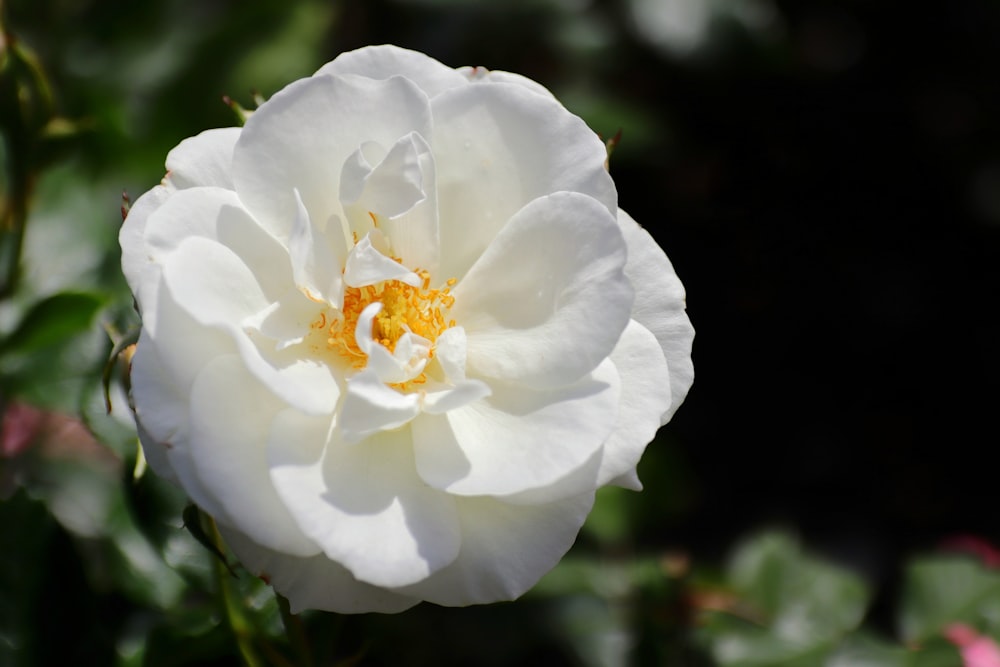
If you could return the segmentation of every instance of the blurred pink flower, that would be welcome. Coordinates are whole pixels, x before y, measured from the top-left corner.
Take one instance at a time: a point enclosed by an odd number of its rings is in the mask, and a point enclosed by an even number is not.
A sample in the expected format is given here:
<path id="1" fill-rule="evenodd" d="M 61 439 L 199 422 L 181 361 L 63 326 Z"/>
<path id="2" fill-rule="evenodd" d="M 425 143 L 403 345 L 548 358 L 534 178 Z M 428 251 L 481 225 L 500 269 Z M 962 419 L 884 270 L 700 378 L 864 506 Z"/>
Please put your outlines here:
<path id="1" fill-rule="evenodd" d="M 36 408 L 23 403 L 12 403 L 7 405 L 3 413 L 0 425 L 0 456 L 12 458 L 24 451 L 35 441 L 45 420 L 43 412 Z"/>
<path id="2" fill-rule="evenodd" d="M 948 551 L 954 551 L 968 554 L 977 558 L 988 568 L 1000 568 L 1000 551 L 986 540 L 975 535 L 963 534 L 947 539 L 942 543 L 941 548 Z"/>
<path id="3" fill-rule="evenodd" d="M 944 629 L 944 636 L 959 648 L 963 661 L 963 667 L 1000 667 L 1000 647 L 991 637 L 979 634 L 977 630 L 965 624 L 955 623 Z"/>

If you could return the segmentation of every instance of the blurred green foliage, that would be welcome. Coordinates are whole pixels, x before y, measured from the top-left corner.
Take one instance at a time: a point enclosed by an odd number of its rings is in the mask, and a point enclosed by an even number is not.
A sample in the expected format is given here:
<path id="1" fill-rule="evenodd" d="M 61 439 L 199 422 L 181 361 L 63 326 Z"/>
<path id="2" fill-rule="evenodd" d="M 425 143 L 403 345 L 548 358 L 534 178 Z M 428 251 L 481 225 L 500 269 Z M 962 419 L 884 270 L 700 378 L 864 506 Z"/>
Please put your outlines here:
<path id="1" fill-rule="evenodd" d="M 962 658 L 945 635 L 950 625 L 961 622 L 988 637 L 1000 638 L 1000 574 L 969 557 L 915 559 L 906 568 L 898 601 L 890 600 L 895 629 L 868 623 L 879 589 L 855 571 L 813 556 L 786 533 L 764 533 L 738 546 L 727 569 L 692 560 L 689 552 L 662 539 L 664 523 L 689 510 L 699 492 L 682 456 L 665 433 L 653 444 L 639 471 L 650 489 L 642 494 L 605 488 L 572 553 L 521 602 L 471 609 L 443 609 L 426 604 L 397 616 L 338 617 L 313 612 L 293 619 L 264 584 L 232 563 L 222 563 L 198 542 L 214 539 L 210 524 L 188 506 L 177 488 L 143 473 L 118 365 L 109 367 L 113 412 L 106 415 L 100 377 L 111 349 L 139 324 L 118 267 L 117 233 L 121 191 L 140 194 L 162 177 L 164 156 L 181 138 L 234 121 L 223 94 L 251 107 L 252 90 L 268 95 L 286 83 L 309 74 L 340 50 L 396 34 L 444 59 L 455 53 L 475 55 L 489 66 L 524 72 L 554 87 L 565 103 L 605 136 L 626 129 L 613 159 L 632 164 L 674 143 L 669 113 L 625 94 L 617 54 L 638 48 L 615 3 L 527 0 L 501 5 L 467 0 L 350 2 L 198 0 L 8 0 L 0 5 L 0 213 L 0 412 L 3 416 L 0 480 L 0 667 L 56 664 L 142 666 L 273 664 L 426 664 L 673 665 L 879 667 L 955 667 Z M 727 48 L 780 60 L 783 45 L 729 8 L 701 27 L 718 38 L 695 49 L 688 34 L 685 51 L 707 59 Z"/>

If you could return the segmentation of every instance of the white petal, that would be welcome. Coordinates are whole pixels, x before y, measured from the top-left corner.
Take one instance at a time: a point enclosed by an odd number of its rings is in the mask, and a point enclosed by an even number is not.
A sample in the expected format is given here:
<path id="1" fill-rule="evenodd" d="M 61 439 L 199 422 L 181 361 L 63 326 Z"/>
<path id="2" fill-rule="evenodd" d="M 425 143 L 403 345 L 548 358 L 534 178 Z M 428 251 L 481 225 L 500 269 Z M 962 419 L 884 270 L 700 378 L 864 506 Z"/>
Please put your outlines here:
<path id="1" fill-rule="evenodd" d="M 189 405 L 190 385 L 179 383 L 176 374 L 177 369 L 165 364 L 154 341 L 150 339 L 147 330 L 143 330 L 132 361 L 131 370 L 132 395 L 136 406 L 136 417 L 140 439 L 149 464 L 156 473 L 178 482 L 193 501 L 214 516 L 226 518 L 222 505 L 207 491 L 194 471 L 194 466 L 190 453 Z M 194 351 L 196 356 L 203 350 L 199 348 Z"/>
<path id="2" fill-rule="evenodd" d="M 419 412 L 419 395 L 415 393 L 404 394 L 389 387 L 378 377 L 374 370 L 367 369 L 350 378 L 347 383 L 347 390 L 339 415 L 338 423 L 343 439 L 348 442 L 358 442 L 380 431 L 395 429 L 411 421 Z"/>
<path id="3" fill-rule="evenodd" d="M 609 355 L 629 319 L 633 291 L 623 271 L 626 258 L 624 242 L 612 216 L 595 199 L 575 193 L 558 193 L 537 199 L 513 216 L 454 291 L 455 303 L 450 315 L 464 326 L 468 339 L 468 374 L 524 382 L 540 388 L 570 384 L 592 370 Z"/>
<path id="4" fill-rule="evenodd" d="M 448 90 L 432 100 L 435 127 L 440 128 L 431 142 L 434 151 L 440 210 L 441 268 L 442 276 L 461 278 L 509 218 L 532 200 L 556 191 L 575 191 L 595 197 L 613 215 L 618 203 L 614 183 L 604 167 L 606 147 L 583 122 L 555 101 L 515 84 L 497 83 L 489 85 L 471 85 Z"/>
<path id="5" fill-rule="evenodd" d="M 297 288 L 291 288 L 275 302 L 245 321 L 245 327 L 251 337 L 257 334 L 274 342 L 274 349 L 280 351 L 301 343 L 312 330 L 312 326 L 324 308 L 308 298 Z"/>
<path id="6" fill-rule="evenodd" d="M 238 127 L 223 128 L 207 130 L 193 137 L 186 139 L 168 153 L 166 160 L 167 178 L 172 185 L 179 189 L 203 186 L 214 186 L 233 190 L 232 174 L 232 163 L 233 149 L 241 131 Z"/>
<path id="7" fill-rule="evenodd" d="M 466 79 L 453 69 L 422 53 L 388 45 L 376 45 L 341 54 L 333 61 L 322 67 L 316 74 L 354 74 L 376 79 L 387 79 L 393 76 L 400 75 L 412 81 L 426 93 L 428 97 L 432 97 L 449 88 L 467 85 Z"/>
<path id="8" fill-rule="evenodd" d="M 453 386 L 433 391 L 424 391 L 421 405 L 423 411 L 429 414 L 442 414 L 490 396 L 492 391 L 486 383 L 476 380 L 462 380 Z"/>
<path id="9" fill-rule="evenodd" d="M 357 217 L 368 217 L 369 212 L 380 218 L 396 218 L 406 213 L 426 199 L 424 179 L 421 166 L 421 155 L 430 155 L 430 149 L 425 140 L 417 134 L 411 133 L 397 140 L 382 160 L 374 166 L 370 166 L 359 149 L 346 161 L 341 174 L 341 202 L 350 219 Z"/>
<path id="10" fill-rule="evenodd" d="M 236 191 L 253 215 L 280 239 L 288 239 L 296 208 L 294 192 L 297 188 L 313 223 L 342 215 L 339 189 L 341 169 L 350 155 L 367 140 L 389 147 L 402 137 L 414 131 L 430 138 L 430 112 L 426 96 L 411 82 L 399 76 L 381 81 L 353 76 L 320 75 L 294 82 L 273 96 L 247 120 L 234 150 L 233 173 Z"/>
<path id="11" fill-rule="evenodd" d="M 163 277 L 167 287 L 176 301 L 200 323 L 206 325 L 240 326 L 244 320 L 269 306 L 270 302 L 262 291 L 255 274 L 228 247 L 201 237 L 191 237 L 180 243 L 176 251 L 164 261 Z"/>
<path id="12" fill-rule="evenodd" d="M 550 504 L 518 506 L 487 498 L 461 498 L 457 504 L 461 520 L 462 548 L 455 562 L 424 581 L 395 591 L 447 606 L 459 606 L 515 599 L 536 584 L 539 579 L 556 565 L 572 545 L 581 526 L 593 504 L 593 492 Z"/>
<path id="13" fill-rule="evenodd" d="M 379 220 L 379 226 L 389 239 L 394 255 L 400 257 L 405 265 L 414 269 L 424 269 L 436 275 L 439 265 L 439 254 L 438 199 L 436 185 L 436 172 L 433 155 L 429 150 L 420 152 L 419 159 L 425 199 L 405 213 L 396 217 Z"/>
<path id="14" fill-rule="evenodd" d="M 348 568 L 357 579 L 376 585 L 394 587 L 420 581 L 453 561 L 460 545 L 458 517 L 452 497 L 426 486 L 415 473 L 409 436 L 404 430 L 371 438 L 361 445 L 351 446 L 335 438 L 329 442 L 329 422 L 305 417 L 293 411 L 285 411 L 275 421 L 270 440 L 269 457 L 274 484 L 304 532 L 322 546 L 327 556 Z"/>
<path id="15" fill-rule="evenodd" d="M 272 339 L 255 339 L 255 331 L 248 327 L 243 331 L 230 330 L 242 358 L 249 371 L 266 387 L 289 405 L 311 415 L 325 415 L 333 412 L 341 393 L 341 389 L 330 366 L 319 358 L 304 356 L 300 347 L 274 346 Z"/>
<path id="16" fill-rule="evenodd" d="M 161 264 L 185 241 L 194 237 L 215 241 L 226 247 L 248 267 L 254 275 L 254 280 L 265 294 L 272 298 L 285 291 L 290 284 L 291 270 L 286 250 L 252 218 L 232 191 L 211 187 L 186 189 L 175 193 L 156 211 L 150 215 L 144 233 L 145 253 L 150 260 Z"/>
<path id="17" fill-rule="evenodd" d="M 611 358 L 621 378 L 622 391 L 617 422 L 614 431 L 605 443 L 598 480 L 598 484 L 602 486 L 621 476 L 633 471 L 646 447 L 652 440 L 660 425 L 660 417 L 671 403 L 668 367 L 662 351 L 655 337 L 645 327 L 632 320 L 612 353 Z"/>
<path id="18" fill-rule="evenodd" d="M 135 421 L 137 433 L 144 457 L 149 467 L 154 473 L 175 485 L 180 486 L 181 482 L 167 456 L 167 446 L 151 436 L 140 420 L 136 417 Z"/>
<path id="19" fill-rule="evenodd" d="M 267 456 L 267 439 L 271 424 L 281 405 L 251 375 L 237 354 L 218 358 L 209 363 L 195 381 L 190 398 L 190 447 L 195 470 L 205 489 L 222 506 L 232 525 L 262 545 L 291 555 L 308 556 L 318 553 L 320 548 L 302 533 L 277 494 L 270 478 Z"/>
<path id="20" fill-rule="evenodd" d="M 456 326 L 447 329 L 439 335 L 435 342 L 435 357 L 450 382 L 455 383 L 465 380 L 466 376 L 467 341 L 464 327 Z"/>
<path id="21" fill-rule="evenodd" d="M 613 428 L 618 410 L 619 389 L 617 373 L 608 361 L 589 377 L 574 385 L 544 391 L 519 385 L 491 384 L 492 396 L 440 415 L 423 414 L 411 424 L 419 475 L 431 486 L 459 495 L 507 495 L 550 486 L 585 464 L 599 450 Z M 582 488 L 562 490 L 567 494 L 595 489 L 596 470 L 589 481 L 579 480 Z"/>
<path id="22" fill-rule="evenodd" d="M 375 586 L 357 581 L 347 570 L 324 555 L 302 558 L 266 549 L 233 529 L 220 524 L 219 528 L 225 541 L 248 570 L 264 579 L 289 600 L 291 612 L 296 614 L 308 608 L 347 614 L 374 612 L 383 613 L 398 613 L 418 603 L 420 599 L 397 594 Z"/>
<path id="23" fill-rule="evenodd" d="M 418 288 L 423 283 L 419 277 L 405 266 L 378 251 L 371 243 L 371 234 L 364 236 L 353 248 L 348 255 L 344 273 L 344 281 L 348 286 L 357 287 L 373 285 L 386 280 L 397 280 Z"/>
<path id="24" fill-rule="evenodd" d="M 267 387 L 289 403 L 310 414 L 331 413 L 340 393 L 328 365 L 316 359 L 304 358 L 298 350 L 277 350 L 272 339 L 252 338 L 261 320 L 260 313 L 270 308 L 271 304 L 256 282 L 256 275 L 226 247 L 203 238 L 193 237 L 181 243 L 177 250 L 167 258 L 164 267 L 164 282 L 172 298 L 196 321 L 205 327 L 222 329 L 232 337 L 248 369 Z M 198 341 L 189 333 L 178 340 Z"/>
<path id="25" fill-rule="evenodd" d="M 644 488 L 635 469 L 632 469 L 626 473 L 615 478 L 609 481 L 609 485 L 617 486 L 636 491 L 640 491 Z"/>
<path id="26" fill-rule="evenodd" d="M 661 423 L 666 423 L 683 401 L 694 379 L 694 372 L 691 354 L 694 330 L 685 311 L 685 291 L 668 258 L 648 233 L 643 229 L 624 211 L 619 211 L 618 220 L 628 247 L 628 261 L 624 270 L 635 289 L 635 300 L 632 317 L 654 334 L 663 350 L 669 367 L 672 402 L 661 418 Z"/>
<path id="27" fill-rule="evenodd" d="M 337 303 L 342 292 L 342 278 L 340 269 L 347 251 L 342 234 L 337 230 L 332 234 L 320 234 L 315 228 L 297 190 L 294 190 L 296 213 L 288 244 L 292 266 L 293 278 L 297 287 L 313 301 L 320 302 Z"/>
<path id="28" fill-rule="evenodd" d="M 490 70 L 483 67 L 466 67 L 457 68 L 470 82 L 478 84 L 505 83 L 519 85 L 537 94 L 554 99 L 554 95 L 546 88 L 537 82 L 520 74 L 496 70 Z"/>
<path id="29" fill-rule="evenodd" d="M 161 269 L 157 262 L 151 259 L 145 247 L 145 230 L 149 216 L 155 211 L 159 209 L 173 192 L 171 188 L 158 185 L 144 194 L 132 205 L 119 233 L 119 241 L 122 251 L 122 267 L 124 275 L 137 303 L 140 313 L 145 321 L 147 310 L 151 318 L 156 309 L 156 290 Z"/>

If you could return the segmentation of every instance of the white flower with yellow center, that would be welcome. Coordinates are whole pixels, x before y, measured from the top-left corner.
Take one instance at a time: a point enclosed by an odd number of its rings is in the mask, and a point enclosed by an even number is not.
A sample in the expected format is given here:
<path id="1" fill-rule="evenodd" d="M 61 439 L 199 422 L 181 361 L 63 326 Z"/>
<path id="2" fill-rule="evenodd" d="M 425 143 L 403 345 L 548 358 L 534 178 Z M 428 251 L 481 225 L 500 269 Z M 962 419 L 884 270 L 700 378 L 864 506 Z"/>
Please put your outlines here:
<path id="1" fill-rule="evenodd" d="M 238 557 L 290 599 L 293 610 L 400 611 L 422 600 L 456 606 L 515 598 L 533 585 L 570 548 L 598 489 L 610 483 L 639 488 L 634 468 L 648 442 L 681 402 L 693 378 L 690 354 L 693 331 L 685 314 L 683 289 L 661 249 L 618 207 L 602 141 L 541 86 L 514 74 L 447 67 L 419 53 L 383 45 L 344 54 L 309 78 L 291 84 L 257 109 L 243 127 L 211 130 L 184 141 L 168 155 L 165 181 L 136 201 L 121 232 L 124 271 L 139 306 L 144 326 L 132 365 L 132 391 L 143 449 L 154 471 L 176 481 L 217 523 Z"/>

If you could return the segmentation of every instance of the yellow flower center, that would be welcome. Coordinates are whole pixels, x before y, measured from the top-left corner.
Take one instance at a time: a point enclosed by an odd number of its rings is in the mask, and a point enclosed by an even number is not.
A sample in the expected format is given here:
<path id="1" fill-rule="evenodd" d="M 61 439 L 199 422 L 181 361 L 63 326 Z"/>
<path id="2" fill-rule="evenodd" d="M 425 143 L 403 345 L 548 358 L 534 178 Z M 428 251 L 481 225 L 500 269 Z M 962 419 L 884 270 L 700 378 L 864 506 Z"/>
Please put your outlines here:
<path id="1" fill-rule="evenodd" d="M 312 324 L 313 328 L 325 331 L 328 336 L 327 346 L 347 359 L 357 368 L 364 368 L 368 357 L 358 346 L 355 334 L 359 318 L 363 310 L 372 303 L 379 302 L 384 306 L 374 319 L 371 332 L 374 340 L 393 351 L 398 340 L 405 333 L 410 332 L 433 342 L 445 330 L 455 325 L 455 320 L 445 320 L 446 311 L 454 304 L 454 297 L 449 293 L 457 281 L 453 278 L 448 280 L 444 289 L 430 289 L 430 272 L 417 269 L 416 274 L 422 279 L 421 287 L 415 287 L 397 280 L 391 280 L 363 287 L 346 287 L 340 317 L 328 318 L 324 313 Z"/>

